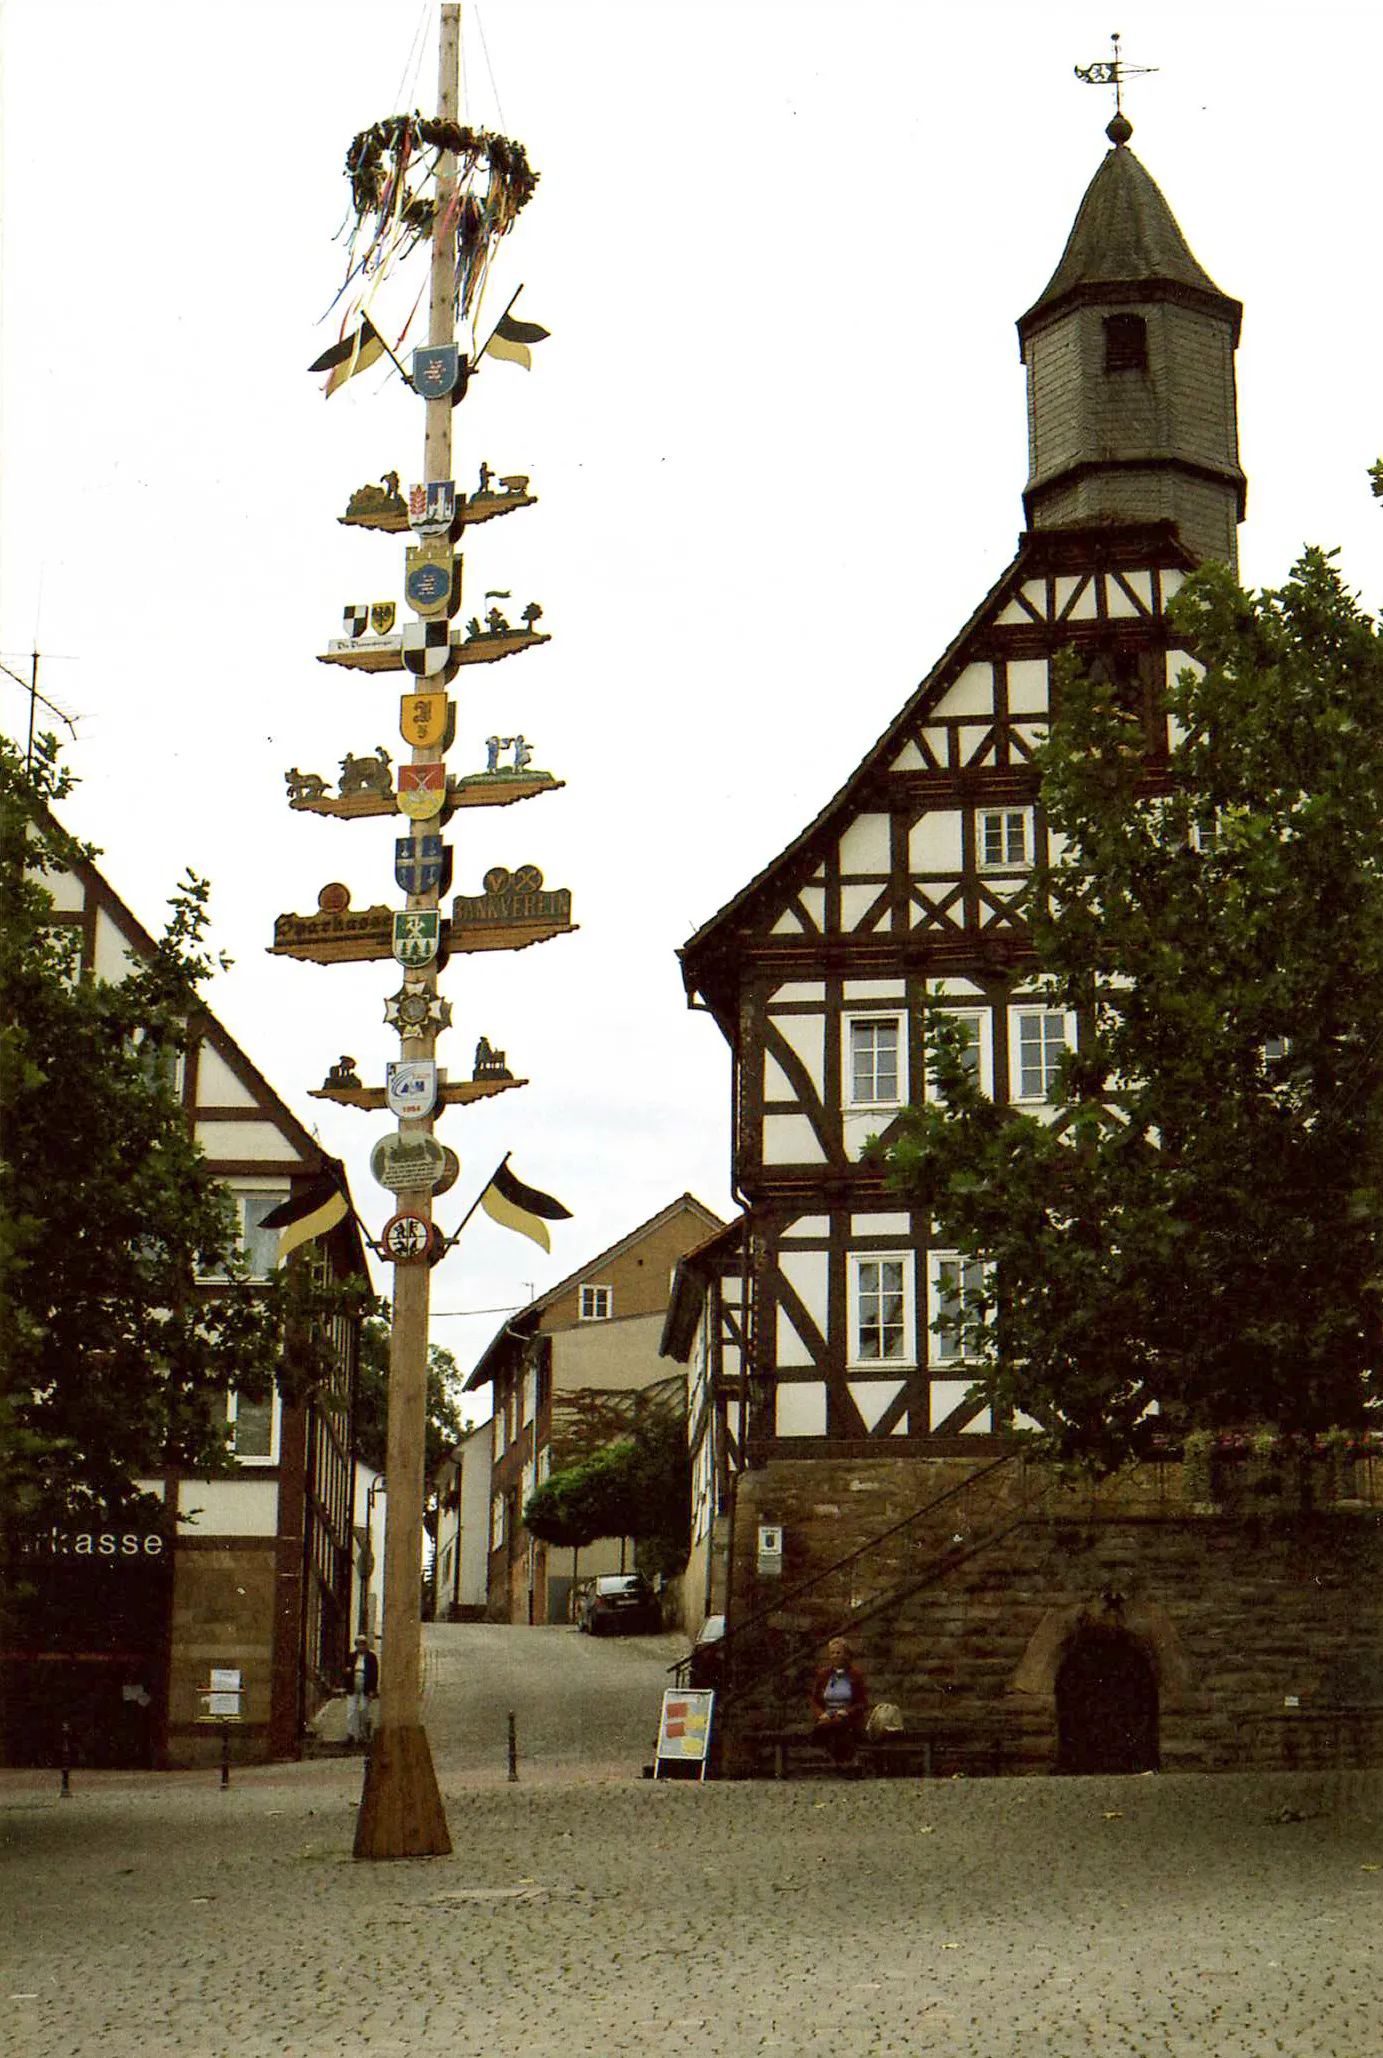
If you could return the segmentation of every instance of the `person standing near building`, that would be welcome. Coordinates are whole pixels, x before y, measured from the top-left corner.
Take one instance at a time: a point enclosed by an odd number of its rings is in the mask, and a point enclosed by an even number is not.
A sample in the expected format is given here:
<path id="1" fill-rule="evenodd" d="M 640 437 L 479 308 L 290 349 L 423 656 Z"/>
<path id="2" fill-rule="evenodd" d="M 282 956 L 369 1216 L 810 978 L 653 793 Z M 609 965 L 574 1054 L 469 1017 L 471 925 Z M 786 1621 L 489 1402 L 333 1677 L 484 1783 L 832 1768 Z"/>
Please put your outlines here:
<path id="1" fill-rule="evenodd" d="M 377 1656 L 369 1648 L 367 1638 L 363 1635 L 356 1638 L 353 1656 L 349 1664 L 346 1683 L 348 1699 L 346 1728 L 348 1741 L 365 1749 L 370 1741 L 372 1722 L 371 1703 L 378 1693 L 379 1666 Z"/>

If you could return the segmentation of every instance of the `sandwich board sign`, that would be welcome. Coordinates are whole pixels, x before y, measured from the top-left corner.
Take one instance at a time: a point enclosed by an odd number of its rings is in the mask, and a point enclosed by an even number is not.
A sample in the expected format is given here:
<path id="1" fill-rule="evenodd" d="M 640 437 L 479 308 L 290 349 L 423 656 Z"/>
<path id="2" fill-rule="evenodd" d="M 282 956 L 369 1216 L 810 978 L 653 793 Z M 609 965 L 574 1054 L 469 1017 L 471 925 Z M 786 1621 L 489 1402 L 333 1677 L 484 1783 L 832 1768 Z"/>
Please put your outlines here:
<path id="1" fill-rule="evenodd" d="M 711 1689 L 669 1689 L 664 1692 L 654 1766 L 654 1779 L 658 1778 L 665 1763 L 699 1764 L 699 1779 L 704 1782 L 708 1767 L 715 1694 Z"/>

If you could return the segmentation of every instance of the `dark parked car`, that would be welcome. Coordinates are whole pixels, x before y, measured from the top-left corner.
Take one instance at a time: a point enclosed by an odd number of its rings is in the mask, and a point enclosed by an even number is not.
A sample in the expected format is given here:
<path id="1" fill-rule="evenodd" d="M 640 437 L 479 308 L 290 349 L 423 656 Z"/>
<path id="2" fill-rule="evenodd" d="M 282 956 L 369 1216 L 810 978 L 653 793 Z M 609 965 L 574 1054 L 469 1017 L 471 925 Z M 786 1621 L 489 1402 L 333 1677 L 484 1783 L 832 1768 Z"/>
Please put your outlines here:
<path id="1" fill-rule="evenodd" d="M 661 1626 L 661 1612 L 657 1596 L 643 1574 L 603 1575 L 588 1581 L 581 1590 L 577 1614 L 577 1628 L 593 1635 L 626 1631 L 634 1633 L 657 1631 Z"/>

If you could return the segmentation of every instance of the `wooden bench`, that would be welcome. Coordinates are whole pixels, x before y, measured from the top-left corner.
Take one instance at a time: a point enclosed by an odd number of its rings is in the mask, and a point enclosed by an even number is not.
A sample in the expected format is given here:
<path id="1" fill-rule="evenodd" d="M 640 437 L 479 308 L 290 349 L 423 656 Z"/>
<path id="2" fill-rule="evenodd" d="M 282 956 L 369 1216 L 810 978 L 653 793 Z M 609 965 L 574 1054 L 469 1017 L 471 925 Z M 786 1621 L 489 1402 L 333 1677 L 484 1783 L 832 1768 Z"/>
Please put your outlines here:
<path id="1" fill-rule="evenodd" d="M 863 1773 L 884 1777 L 933 1777 L 937 1750 L 943 1749 L 972 1761 L 982 1759 L 989 1773 L 998 1776 L 1002 1769 L 1003 1726 L 996 1718 L 921 1715 L 908 1731 L 858 1739 L 855 1761 Z M 829 1754 L 817 1741 L 813 1725 L 749 1731 L 747 1740 L 755 1752 L 757 1765 L 770 1767 L 773 1779 L 786 1779 L 801 1771 L 824 1774 L 835 1770 Z"/>

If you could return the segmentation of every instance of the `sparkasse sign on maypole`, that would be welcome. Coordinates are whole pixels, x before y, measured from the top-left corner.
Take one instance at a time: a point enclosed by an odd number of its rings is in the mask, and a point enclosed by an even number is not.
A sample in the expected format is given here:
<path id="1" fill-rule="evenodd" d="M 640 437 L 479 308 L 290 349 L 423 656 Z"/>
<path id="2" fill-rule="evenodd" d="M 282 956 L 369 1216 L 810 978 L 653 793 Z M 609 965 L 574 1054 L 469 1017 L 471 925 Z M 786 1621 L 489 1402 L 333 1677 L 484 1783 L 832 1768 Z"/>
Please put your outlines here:
<path id="1" fill-rule="evenodd" d="M 516 918 L 512 936 L 475 938 L 458 901 L 454 922 L 440 912 L 454 857 L 441 834 L 459 807 L 511 804 L 563 783 L 523 762 L 500 768 L 493 748 L 485 772 L 449 780 L 444 755 L 455 739 L 456 711 L 444 689 L 464 663 L 489 663 L 550 640 L 534 628 L 543 610 L 530 601 L 516 630 L 496 608 L 456 629 L 462 602 L 462 559 L 453 547 L 467 524 L 533 504 L 526 479 L 503 479 L 498 494 L 483 464 L 479 490 L 468 498 L 455 490 L 451 419 L 487 349 L 476 337 L 491 256 L 537 184 L 520 143 L 459 122 L 460 6 L 441 9 L 437 119 L 392 115 L 354 138 L 347 159 L 354 219 L 341 338 L 311 368 L 328 372 L 328 396 L 369 365 L 394 369 L 426 405 L 423 478 L 404 499 L 395 473 L 353 495 L 343 521 L 411 537 L 403 572 L 404 601 L 354 600 L 343 610 L 344 636 L 330 644 L 323 662 L 413 675 L 400 703 L 399 730 L 412 755 L 391 779 L 387 750 L 344 758 L 338 796 L 314 773 L 287 774 L 291 806 L 348 820 L 387 812 L 403 818 L 393 868 L 406 905 L 382 925 L 375 908 L 348 933 L 350 895 L 339 887 L 314 917 L 280 916 L 275 951 L 320 964 L 392 955 L 403 984 L 385 1003 L 385 1017 L 400 1033 L 400 1055 L 382 1088 L 363 1084 L 350 1057 L 338 1059 L 316 1097 L 395 1117 L 398 1126 L 375 1141 L 371 1169 L 390 1195 L 390 1217 L 373 1248 L 394 1267 L 389 1377 L 386 1532 L 378 1726 L 367 1764 L 354 1848 L 357 1859 L 442 1855 L 452 1848 L 421 1714 L 421 1580 L 430 1270 L 453 1242 L 433 1224 L 433 1201 L 457 1177 L 457 1156 L 434 1139 L 434 1124 L 445 1109 L 521 1085 L 482 1035 L 471 1082 L 450 1081 L 436 1063 L 437 1040 L 452 1019 L 437 983 L 449 956 L 480 948 L 517 948 L 571 929 L 569 895 L 541 931 Z M 411 376 L 403 360 L 411 314 L 396 334 L 383 313 L 381 288 L 424 238 L 432 243 L 428 337 L 413 343 Z M 515 295 L 488 337 L 502 332 Z M 531 341 L 546 333 L 523 323 Z"/>

